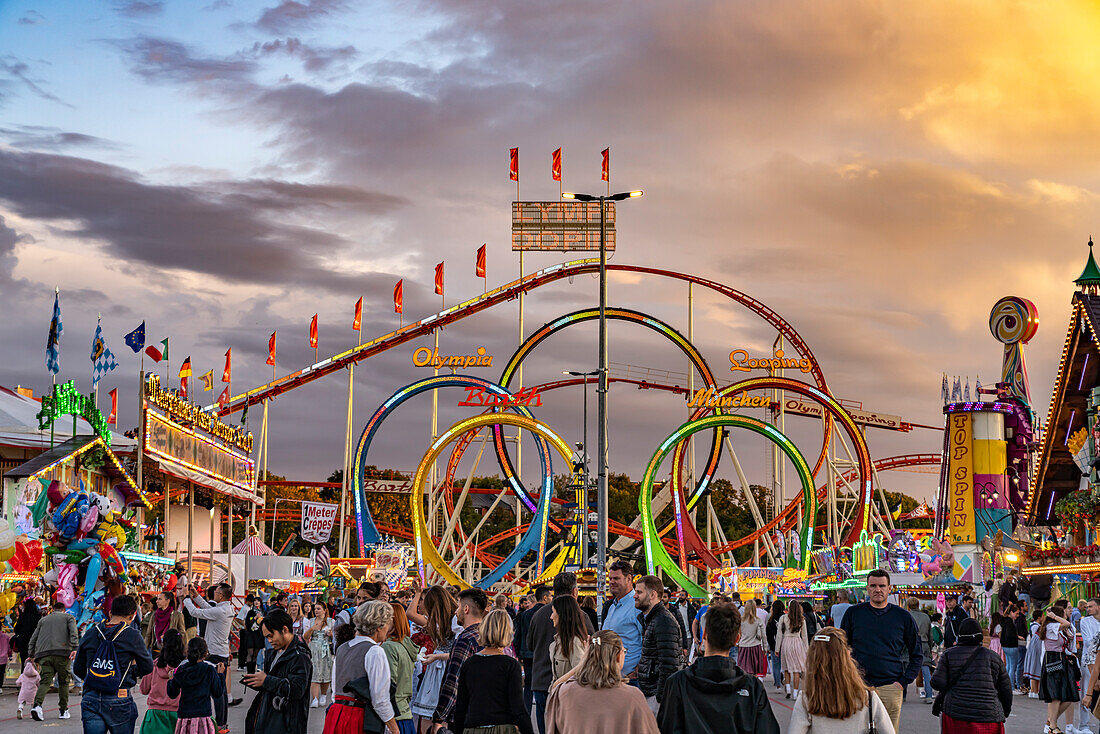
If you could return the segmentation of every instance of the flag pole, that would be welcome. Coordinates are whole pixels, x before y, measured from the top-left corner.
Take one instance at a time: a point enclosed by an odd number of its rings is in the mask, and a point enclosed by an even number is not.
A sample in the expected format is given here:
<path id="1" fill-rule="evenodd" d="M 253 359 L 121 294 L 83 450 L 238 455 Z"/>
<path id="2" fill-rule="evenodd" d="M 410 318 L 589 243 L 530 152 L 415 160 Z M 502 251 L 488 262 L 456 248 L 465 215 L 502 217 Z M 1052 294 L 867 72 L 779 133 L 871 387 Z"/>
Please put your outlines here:
<path id="1" fill-rule="evenodd" d="M 353 390 L 355 361 L 349 363 L 348 370 L 349 375 L 347 403 L 343 475 L 343 484 L 341 496 L 340 509 L 341 524 L 338 545 L 338 553 L 340 557 L 347 557 L 347 537 L 346 522 L 348 507 L 348 494 L 351 489 L 351 463 L 352 459 L 351 448 L 353 429 Z M 362 342 L 362 323 L 358 331 L 358 347 Z"/>
<path id="2" fill-rule="evenodd" d="M 430 443 L 433 445 L 437 437 L 438 421 L 438 390 L 432 390 L 432 409 L 430 429 Z M 439 347 L 439 328 L 433 330 L 434 339 L 433 362 L 433 376 L 438 376 L 439 372 L 435 355 L 438 355 Z M 437 462 L 432 463 L 430 479 L 432 490 L 435 491 L 437 482 Z M 441 313 L 445 308 L 445 295 L 441 293 Z M 445 293 L 445 277 L 442 291 L 443 289 Z"/>

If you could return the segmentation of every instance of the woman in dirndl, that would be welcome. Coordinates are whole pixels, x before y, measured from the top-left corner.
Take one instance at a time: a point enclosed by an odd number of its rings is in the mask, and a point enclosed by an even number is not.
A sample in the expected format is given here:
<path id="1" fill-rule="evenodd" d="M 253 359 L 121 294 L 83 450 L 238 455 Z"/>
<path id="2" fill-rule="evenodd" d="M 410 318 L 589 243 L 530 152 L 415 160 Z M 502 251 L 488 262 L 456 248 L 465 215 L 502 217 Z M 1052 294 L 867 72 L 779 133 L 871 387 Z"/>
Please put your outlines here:
<path id="1" fill-rule="evenodd" d="M 1039 682 L 1041 677 L 1043 657 L 1043 642 L 1039 636 L 1040 622 L 1043 616 L 1043 611 L 1034 611 L 1029 626 L 1029 634 L 1026 648 L 1024 668 L 1024 675 L 1029 692 L 1029 698 L 1038 698 Z"/>
<path id="2" fill-rule="evenodd" d="M 1065 715 L 1068 728 L 1073 726 L 1075 704 L 1080 701 L 1078 686 L 1080 676 L 1075 656 L 1071 654 L 1074 631 L 1063 606 L 1059 603 L 1047 610 L 1039 630 L 1039 636 L 1042 641 L 1044 653 L 1039 689 L 1040 698 L 1047 703 L 1047 723 L 1049 734 L 1060 734 L 1062 730 L 1058 728 L 1058 720 Z"/>
<path id="3" fill-rule="evenodd" d="M 303 638 L 309 647 L 313 669 L 311 708 L 327 706 L 327 697 L 331 680 L 333 663 L 332 640 L 335 623 L 329 616 L 327 606 L 321 602 L 315 602 L 313 606 L 313 617 L 310 625 L 305 631 Z"/>
<path id="4" fill-rule="evenodd" d="M 389 604 L 381 601 L 370 601 L 360 606 L 353 615 L 352 622 L 356 629 L 356 636 L 336 650 L 332 681 L 334 695 L 332 705 L 328 708 L 322 734 L 364 734 L 364 707 L 370 705 L 385 727 L 396 721 L 390 697 L 390 672 L 388 660 L 382 646 L 393 623 L 393 610 Z M 370 704 L 344 691 L 346 684 L 364 677 L 369 680 L 372 696 Z"/>
<path id="5" fill-rule="evenodd" d="M 764 649 L 765 633 L 764 624 L 758 616 L 756 602 L 751 599 L 745 602 L 742 611 L 741 633 L 737 645 L 736 665 L 748 674 L 762 678 L 768 672 L 768 664 Z"/>

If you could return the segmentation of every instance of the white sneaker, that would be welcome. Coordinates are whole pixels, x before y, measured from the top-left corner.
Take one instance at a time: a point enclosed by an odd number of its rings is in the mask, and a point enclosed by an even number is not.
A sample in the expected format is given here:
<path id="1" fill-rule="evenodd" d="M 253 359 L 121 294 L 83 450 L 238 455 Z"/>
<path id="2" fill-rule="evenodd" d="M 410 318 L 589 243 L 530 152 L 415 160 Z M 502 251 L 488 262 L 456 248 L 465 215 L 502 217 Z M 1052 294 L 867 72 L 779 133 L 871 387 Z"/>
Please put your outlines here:
<path id="1" fill-rule="evenodd" d="M 31 714 L 32 718 L 36 721 L 44 721 L 44 716 L 42 708 L 40 706 L 36 706 L 31 709 Z"/>
<path id="2" fill-rule="evenodd" d="M 923 688 L 918 690 L 918 692 L 919 698 L 924 699 L 925 697 L 925 693 L 923 689 Z"/>
<path id="3" fill-rule="evenodd" d="M 1039 697 L 1038 693 L 1034 692 L 1028 692 L 1028 697 L 1032 699 L 1038 699 Z"/>
<path id="4" fill-rule="evenodd" d="M 310 704 L 310 708 L 317 708 L 319 704 L 317 698 L 313 698 Z"/>
<path id="5" fill-rule="evenodd" d="M 23 717 L 23 713 L 24 705 L 23 704 L 19 704 L 17 708 L 17 718 L 21 721 Z"/>
<path id="6" fill-rule="evenodd" d="M 1087 726 L 1085 727 L 1076 727 L 1077 734 L 1094 734 Z"/>
<path id="7" fill-rule="evenodd" d="M 327 705 L 327 695 L 325 694 L 321 694 L 319 702 L 321 707 L 323 707 Z M 1092 734 L 1090 731 L 1088 734 Z"/>
<path id="8" fill-rule="evenodd" d="M 70 713 L 67 709 L 59 712 L 59 719 L 66 720 L 72 718 Z"/>

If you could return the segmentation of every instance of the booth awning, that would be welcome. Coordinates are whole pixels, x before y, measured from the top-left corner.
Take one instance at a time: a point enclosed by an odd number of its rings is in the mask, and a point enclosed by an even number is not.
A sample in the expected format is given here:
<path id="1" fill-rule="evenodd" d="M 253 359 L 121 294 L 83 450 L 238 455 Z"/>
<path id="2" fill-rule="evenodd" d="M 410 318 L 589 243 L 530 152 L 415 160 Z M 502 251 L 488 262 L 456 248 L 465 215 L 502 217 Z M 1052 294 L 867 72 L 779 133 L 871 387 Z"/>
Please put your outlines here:
<path id="1" fill-rule="evenodd" d="M 274 551 L 256 536 L 251 536 L 233 548 L 232 553 L 253 556 L 275 556 Z"/>

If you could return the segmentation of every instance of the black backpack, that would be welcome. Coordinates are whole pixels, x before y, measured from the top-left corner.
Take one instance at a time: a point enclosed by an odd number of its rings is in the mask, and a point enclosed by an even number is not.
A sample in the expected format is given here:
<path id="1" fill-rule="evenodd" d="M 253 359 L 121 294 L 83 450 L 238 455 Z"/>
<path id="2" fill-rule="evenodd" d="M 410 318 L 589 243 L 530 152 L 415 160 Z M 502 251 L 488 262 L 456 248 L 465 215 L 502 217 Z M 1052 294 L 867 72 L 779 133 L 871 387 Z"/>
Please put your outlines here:
<path id="1" fill-rule="evenodd" d="M 127 624 L 120 624 L 118 630 L 112 637 L 108 637 L 105 628 L 101 625 L 96 625 L 94 629 L 100 635 L 101 640 L 94 654 L 88 663 L 88 668 L 85 683 L 85 688 L 101 693 L 116 694 L 122 686 L 123 681 L 133 661 L 132 659 L 125 670 L 121 670 L 115 645 L 115 641 L 127 628 Z"/>

